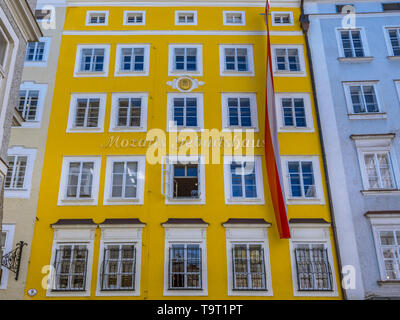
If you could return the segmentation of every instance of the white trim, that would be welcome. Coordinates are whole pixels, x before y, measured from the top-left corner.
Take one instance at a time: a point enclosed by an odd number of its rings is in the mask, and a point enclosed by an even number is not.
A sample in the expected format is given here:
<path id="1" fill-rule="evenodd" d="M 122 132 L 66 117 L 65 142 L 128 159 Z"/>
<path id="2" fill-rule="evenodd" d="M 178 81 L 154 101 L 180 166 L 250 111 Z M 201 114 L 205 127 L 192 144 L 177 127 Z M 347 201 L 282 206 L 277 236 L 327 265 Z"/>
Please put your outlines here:
<path id="1" fill-rule="evenodd" d="M 70 35 L 81 36 L 85 35 L 92 36 L 135 36 L 144 35 L 148 36 L 153 35 L 159 36 L 164 35 L 172 35 L 176 36 L 181 35 L 185 35 L 192 36 L 190 35 L 201 36 L 261 36 L 265 37 L 267 35 L 266 31 L 250 31 L 242 30 L 244 31 L 236 30 L 238 31 L 222 30 L 154 30 L 143 30 L 137 31 L 129 30 L 123 31 L 119 30 L 97 31 L 84 30 L 80 31 L 70 30 L 66 30 L 61 33 L 64 35 Z M 300 31 L 270 31 L 270 36 L 301 36 L 304 34 Z"/>
<path id="2" fill-rule="evenodd" d="M 86 20 L 85 26 L 108 26 L 109 15 L 109 11 L 87 11 Z M 91 16 L 95 14 L 104 14 L 105 16 L 105 22 L 103 23 L 91 23 Z"/>
<path id="3" fill-rule="evenodd" d="M 320 161 L 319 156 L 305 155 L 281 155 L 282 170 L 286 197 L 288 205 L 323 205 L 325 204 L 323 187 L 322 182 L 320 166 Z M 288 162 L 291 161 L 308 161 L 312 162 L 315 188 L 316 195 L 312 198 L 300 197 L 291 197 L 291 190 L 289 181 Z M 302 189 L 302 194 L 304 191 Z"/>
<path id="4" fill-rule="evenodd" d="M 169 59 L 168 60 L 169 64 L 168 69 L 168 76 L 188 76 L 186 75 L 195 76 L 203 76 L 203 58 L 202 51 L 203 45 L 201 44 L 169 44 L 169 51 L 168 55 Z M 196 61 L 197 70 L 195 71 L 177 70 L 176 72 L 174 64 L 175 57 L 174 50 L 176 48 L 197 48 Z"/>
<path id="5" fill-rule="evenodd" d="M 234 26 L 242 26 L 246 25 L 245 11 L 223 11 L 223 25 Z M 227 22 L 227 14 L 241 14 L 241 22 L 239 23 L 231 23 Z"/>
<path id="6" fill-rule="evenodd" d="M 400 102 L 400 80 L 394 80 L 395 85 L 396 89 L 396 90 L 398 94 L 399 104 Z"/>
<path id="7" fill-rule="evenodd" d="M 261 156 L 254 156 L 250 157 L 242 156 L 229 156 L 225 155 L 223 159 L 224 159 L 224 180 L 225 202 L 226 205 L 240 205 L 238 204 L 247 205 L 263 205 L 265 202 L 264 197 L 264 193 L 263 176 L 262 167 Z M 257 196 L 256 198 L 245 198 L 247 197 L 239 198 L 235 198 L 231 196 L 232 183 L 230 165 L 234 161 L 238 161 L 242 162 L 246 161 L 255 163 L 256 186 Z"/>
<path id="8" fill-rule="evenodd" d="M 222 128 L 232 130 L 237 129 L 254 130 L 254 132 L 259 132 L 258 118 L 257 97 L 256 93 L 237 93 L 231 92 L 233 93 L 221 93 L 222 107 Z M 252 125 L 251 127 L 233 126 L 229 126 L 228 120 L 229 122 L 228 103 L 228 98 L 249 98 L 250 100 L 251 119 Z"/>
<path id="9" fill-rule="evenodd" d="M 15 228 L 15 224 L 2 224 L 1 228 L 1 232 L 5 232 L 7 234 L 4 248 L 3 252 L 3 256 L 8 253 L 13 249 L 14 237 Z M 7 288 L 8 280 L 10 273 L 10 272 L 7 268 L 0 266 L 1 270 L 2 270 L 2 274 L 0 278 L 1 283 L 0 284 L 0 290 L 6 290 Z"/>
<path id="10" fill-rule="evenodd" d="M 118 44 L 117 47 L 116 56 L 115 71 L 114 76 L 117 77 L 121 77 L 142 76 L 147 76 L 149 75 L 150 53 L 150 45 L 148 44 Z M 143 71 L 125 71 L 121 70 L 121 61 L 122 49 L 126 49 L 127 48 L 133 48 L 131 49 L 139 48 L 143 48 L 144 50 L 144 67 Z"/>
<path id="11" fill-rule="evenodd" d="M 99 184 L 100 178 L 100 173 L 101 157 L 99 156 L 95 157 L 95 156 L 82 157 L 84 156 L 77 157 L 69 156 L 64 156 L 63 159 L 61 174 L 59 192 L 57 205 L 60 206 L 87 206 L 91 205 L 93 206 L 97 205 L 98 201 Z M 66 191 L 68 182 L 69 166 L 69 162 L 93 162 L 94 164 L 93 170 L 92 191 L 92 197 L 87 199 L 78 199 L 80 198 L 68 199 L 66 196 Z"/>
<path id="12" fill-rule="evenodd" d="M 254 77 L 255 75 L 254 61 L 253 50 L 253 45 L 251 44 L 222 44 L 224 45 L 219 45 L 220 65 L 220 76 L 249 76 Z M 237 49 L 247 49 L 248 69 L 250 70 L 246 71 L 239 71 L 235 70 L 233 71 L 229 71 L 225 70 L 225 49 L 230 49 L 228 48 Z"/>
<path id="13" fill-rule="evenodd" d="M 290 224 L 291 239 L 289 241 L 289 246 L 291 261 L 291 265 L 293 289 L 293 295 L 296 297 L 337 297 L 338 293 L 335 269 L 331 245 L 330 234 L 330 224 L 306 224 L 302 225 L 296 224 Z M 328 259 L 332 273 L 332 291 L 309 292 L 299 291 L 298 288 L 297 281 L 296 260 L 294 252 L 295 244 L 299 243 L 310 243 L 323 244 L 327 250 L 328 254 Z"/>
<path id="14" fill-rule="evenodd" d="M 105 188 L 104 193 L 103 205 L 143 205 L 144 201 L 144 195 L 145 173 L 145 156 L 140 155 L 134 156 L 129 155 L 125 156 L 107 156 Z M 116 162 L 129 162 L 127 161 L 138 162 L 137 173 L 137 179 L 136 198 L 133 199 L 121 198 L 116 199 L 111 197 L 112 187 L 112 181 L 113 163 Z"/>
<path id="15" fill-rule="evenodd" d="M 71 94 L 71 98 L 69 112 L 67 128 L 66 132 L 73 133 L 104 132 L 104 123 L 105 113 L 107 98 L 107 93 L 87 93 L 85 94 Z M 77 103 L 77 99 L 100 99 L 99 105 L 98 126 L 96 127 L 74 127 L 74 122 L 76 113 Z"/>
<path id="16" fill-rule="evenodd" d="M 43 60 L 41 61 L 27 61 L 26 59 L 26 55 L 27 51 L 25 54 L 25 60 L 24 67 L 46 67 L 48 64 L 50 50 L 51 42 L 51 37 L 43 37 L 39 39 L 39 43 L 40 42 L 46 43 L 45 44 L 43 56 Z M 25 50 L 28 50 L 28 46 L 27 44 L 27 49 Z"/>
<path id="17" fill-rule="evenodd" d="M 35 90 L 39 91 L 38 103 L 36 113 L 36 117 L 34 121 L 30 121 L 26 120 L 23 122 L 21 127 L 15 127 L 18 128 L 40 128 L 41 126 L 42 117 L 44 108 L 48 84 L 41 84 L 33 82 L 22 82 L 19 91 L 24 90 L 31 91 Z M 19 99 L 18 102 L 19 104 Z"/>
<path id="18" fill-rule="evenodd" d="M 305 65 L 305 60 L 304 56 L 303 45 L 299 44 L 273 44 L 275 45 L 271 45 L 271 50 L 272 66 L 273 72 L 275 77 L 306 77 L 307 75 L 307 71 Z M 298 54 L 300 69 L 300 71 L 290 71 L 286 70 L 284 71 L 280 71 L 277 69 L 276 56 L 276 49 L 298 49 Z"/>
<path id="19" fill-rule="evenodd" d="M 100 45 L 96 45 L 92 44 L 88 45 L 78 44 L 77 47 L 75 64 L 74 73 L 74 77 L 108 77 L 109 70 L 110 50 L 110 45 L 104 44 Z M 82 50 L 85 49 L 104 49 L 104 54 L 103 71 L 101 72 L 90 72 L 80 71 L 81 58 Z"/>
<path id="20" fill-rule="evenodd" d="M 100 225 L 101 231 L 101 235 L 99 251 L 97 284 L 95 296 L 140 296 L 141 263 L 142 249 L 142 234 L 144 226 L 132 225 L 114 226 L 116 225 Z M 104 247 L 109 244 L 134 244 L 136 250 L 135 265 L 135 290 L 129 291 L 101 291 L 101 268 L 104 257 Z"/>
<path id="21" fill-rule="evenodd" d="M 124 11 L 123 25 L 126 26 L 128 26 L 145 25 L 146 21 L 146 11 L 133 11 L 127 10 L 129 11 Z M 142 14 L 142 22 L 140 23 L 128 23 L 128 15 L 130 14 Z"/>
<path id="22" fill-rule="evenodd" d="M 224 225 L 226 232 L 227 274 L 228 296 L 273 296 L 272 283 L 269 246 L 268 233 L 269 225 L 231 225 L 228 224 Z M 232 250 L 233 244 L 242 244 L 261 244 L 264 252 L 264 262 L 266 287 L 266 291 L 245 290 L 235 291 L 233 290 L 232 259 Z"/>
<path id="23" fill-rule="evenodd" d="M 8 189 L 4 188 L 4 198 L 22 198 L 26 199 L 30 198 L 30 194 L 32 185 L 32 178 L 37 149 L 31 148 L 25 148 L 21 146 L 13 146 L 8 149 L 8 156 L 27 156 L 27 164 L 24 178 L 23 189 Z"/>
<path id="24" fill-rule="evenodd" d="M 278 128 L 278 132 L 313 132 L 315 131 L 314 127 L 312 110 L 311 105 L 311 99 L 309 93 L 286 93 L 280 92 L 275 94 L 275 100 L 276 112 Z M 282 106 L 282 98 L 298 99 L 296 98 L 303 99 L 304 104 L 304 108 L 306 120 L 306 127 L 298 127 L 294 126 L 290 127 L 289 126 L 285 126 L 284 121 Z"/>
<path id="25" fill-rule="evenodd" d="M 135 92 L 133 93 L 113 93 L 112 96 L 110 122 L 109 132 L 147 132 L 147 124 L 148 102 L 148 93 L 141 93 Z M 117 127 L 118 111 L 118 100 L 122 98 L 141 98 L 141 112 L 140 127 Z"/>
<path id="26" fill-rule="evenodd" d="M 400 25 L 385 25 L 381 28 L 383 28 L 384 37 L 387 48 L 388 56 L 388 58 L 393 57 L 391 58 L 395 58 L 398 56 L 394 56 L 393 48 L 390 39 L 388 29 L 398 29 L 399 36 L 400 38 Z M 392 13 L 395 14 L 395 12 Z"/>
<path id="27" fill-rule="evenodd" d="M 338 57 L 341 58 L 346 58 L 344 53 L 343 42 L 341 36 L 341 31 L 346 31 L 350 32 L 355 31 L 359 31 L 362 43 L 362 47 L 364 52 L 364 56 L 361 58 L 365 58 L 370 57 L 370 51 L 368 43 L 368 40 L 366 36 L 365 28 L 363 27 L 359 27 L 352 29 L 344 29 L 340 27 L 336 27 L 335 30 L 336 37 L 338 48 Z M 357 57 L 356 57 L 352 57 L 350 58 L 357 59 Z M 352 49 L 353 47 L 353 43 L 351 43 Z M 358 60 L 353 60 L 356 61 Z"/>
<path id="28" fill-rule="evenodd" d="M 204 129 L 204 108 L 203 93 L 167 93 L 167 125 L 166 123 L 167 132 L 173 132 L 185 130 L 196 131 L 198 132 Z M 174 98 L 197 98 L 197 127 L 183 126 L 177 126 L 177 130 L 172 127 L 173 117 L 173 104 Z"/>
<path id="29" fill-rule="evenodd" d="M 284 27 L 282 26 L 292 26 L 294 25 L 293 12 L 291 11 L 284 11 L 286 12 L 280 11 L 273 11 L 271 12 L 272 26 Z M 288 23 L 275 23 L 275 15 L 285 15 L 285 14 L 290 16 L 290 22 Z"/>
<path id="30" fill-rule="evenodd" d="M 179 11 L 175 11 L 175 25 L 179 26 L 180 25 L 193 25 L 191 26 L 197 25 L 197 11 L 195 10 L 177 10 Z M 182 14 L 193 14 L 193 22 L 189 23 L 183 23 L 179 22 L 179 15 Z"/>
<path id="31" fill-rule="evenodd" d="M 178 226 L 176 227 L 171 224 L 164 224 L 165 234 L 164 263 L 164 283 L 163 296 L 208 296 L 207 262 L 207 244 L 206 240 L 207 228 L 208 225 L 196 226 L 184 226 L 186 227 Z M 169 263 L 169 251 L 170 245 L 175 243 L 195 244 L 199 244 L 202 251 L 202 290 L 168 290 L 168 285 L 169 275 L 168 271 Z"/>

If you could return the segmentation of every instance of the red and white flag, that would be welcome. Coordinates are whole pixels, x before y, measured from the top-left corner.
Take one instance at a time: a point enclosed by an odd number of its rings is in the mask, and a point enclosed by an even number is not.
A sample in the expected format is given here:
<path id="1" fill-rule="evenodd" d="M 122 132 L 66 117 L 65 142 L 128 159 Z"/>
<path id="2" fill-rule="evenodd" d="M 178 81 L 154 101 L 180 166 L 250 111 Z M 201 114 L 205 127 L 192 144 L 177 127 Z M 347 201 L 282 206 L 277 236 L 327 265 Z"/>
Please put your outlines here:
<path id="1" fill-rule="evenodd" d="M 282 174 L 280 156 L 276 117 L 275 98 L 273 77 L 270 36 L 268 23 L 269 17 L 269 11 L 270 5 L 269 0 L 267 0 L 265 13 L 267 32 L 267 67 L 266 82 L 265 125 L 265 158 L 268 177 L 269 186 L 279 233 L 281 238 L 290 238 L 290 232 L 287 211 L 284 194 Z"/>

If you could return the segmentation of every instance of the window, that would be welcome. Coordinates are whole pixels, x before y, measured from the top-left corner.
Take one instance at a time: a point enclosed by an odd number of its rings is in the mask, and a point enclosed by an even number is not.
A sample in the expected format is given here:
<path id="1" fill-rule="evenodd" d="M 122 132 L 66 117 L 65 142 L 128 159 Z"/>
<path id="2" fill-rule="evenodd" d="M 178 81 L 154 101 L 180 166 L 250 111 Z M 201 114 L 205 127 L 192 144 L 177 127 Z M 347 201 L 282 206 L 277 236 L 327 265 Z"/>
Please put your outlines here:
<path id="1" fill-rule="evenodd" d="M 291 127 L 298 127 L 300 128 L 307 127 L 306 116 L 304 104 L 304 100 L 301 98 L 283 98 L 281 99 L 283 115 L 283 120 L 284 126 Z"/>
<path id="2" fill-rule="evenodd" d="M 222 93 L 222 104 L 223 124 L 223 128 L 235 129 L 236 128 L 255 129 L 253 130 L 258 131 L 258 122 L 256 94 L 234 94 Z"/>
<path id="3" fill-rule="evenodd" d="M 43 109 L 44 100 L 46 95 L 47 88 L 47 84 L 38 84 L 31 82 L 25 82 L 21 84 L 19 94 L 19 99 L 17 109 L 21 114 L 25 121 L 22 125 L 22 127 L 40 127 Z"/>
<path id="4" fill-rule="evenodd" d="M 168 131 L 187 128 L 190 129 L 199 130 L 204 127 L 203 114 L 203 98 L 202 94 L 168 94 L 168 104 L 167 108 L 168 116 L 168 123 L 167 125 Z"/>
<path id="5" fill-rule="evenodd" d="M 88 10 L 87 15 L 86 25 L 108 25 L 108 11 L 89 11 Z"/>
<path id="6" fill-rule="evenodd" d="M 389 41 L 388 41 L 390 44 L 389 49 L 390 47 L 389 54 L 390 56 L 394 56 L 399 57 L 400 55 L 400 28 L 388 28 L 387 31 L 387 36 L 389 37 Z"/>
<path id="7" fill-rule="evenodd" d="M 223 19 L 224 25 L 245 25 L 245 12 L 241 11 L 224 11 L 223 14 Z"/>
<path id="8" fill-rule="evenodd" d="M 148 97 L 147 93 L 123 94 L 113 94 L 112 103 L 111 117 L 110 122 L 110 132 L 119 131 L 125 132 L 134 131 L 146 131 L 147 125 L 147 111 Z"/>
<path id="9" fill-rule="evenodd" d="M 169 71 L 170 75 L 178 75 L 195 74 L 202 75 L 202 45 L 170 45 L 170 52 Z"/>
<path id="10" fill-rule="evenodd" d="M 197 12 L 195 11 L 175 11 L 175 25 L 197 25 Z"/>
<path id="11" fill-rule="evenodd" d="M 145 12 L 143 11 L 125 11 L 124 14 L 124 25 L 145 25 Z"/>
<path id="12" fill-rule="evenodd" d="M 394 2 L 390 3 L 382 3 L 383 12 L 384 11 L 400 11 L 400 2 Z"/>
<path id="13" fill-rule="evenodd" d="M 1 246 L 3 257 L 7 254 L 13 250 L 13 243 L 14 239 L 15 225 L 13 224 L 2 224 L 1 241 Z M 10 272 L 9 269 L 6 268 L 0 265 L 0 290 L 4 290 L 7 289 L 8 280 Z"/>
<path id="14" fill-rule="evenodd" d="M 388 151 L 383 153 L 365 153 L 364 158 L 365 166 L 368 178 L 369 188 L 367 189 L 395 189 L 395 183 L 392 170 L 392 167 Z"/>
<path id="15" fill-rule="evenodd" d="M 332 277 L 331 268 L 329 263 L 327 250 L 323 244 L 300 243 L 296 243 L 294 247 L 296 263 L 296 271 L 299 291 L 332 291 Z"/>
<path id="16" fill-rule="evenodd" d="M 108 72 L 109 54 L 110 46 L 87 46 L 79 45 L 77 52 L 77 59 L 75 67 L 75 76 L 107 76 Z"/>
<path id="17" fill-rule="evenodd" d="M 365 115 L 377 113 L 381 113 L 379 101 L 377 95 L 376 83 L 361 82 L 363 83 L 344 83 L 346 98 L 348 106 L 349 114 L 354 114 Z"/>
<path id="18" fill-rule="evenodd" d="M 317 156 L 306 156 L 302 157 L 298 156 L 282 156 L 283 163 L 282 170 L 286 176 L 284 183 L 285 185 L 287 201 L 288 204 L 324 204 L 321 176 L 320 174 L 319 159 Z"/>
<path id="19" fill-rule="evenodd" d="M 346 8 L 344 13 L 343 10 L 346 7 L 352 7 L 354 13 L 354 5 L 350 4 L 343 4 L 341 5 L 336 5 L 336 12 L 339 13 L 343 13 L 347 14 L 350 13 L 350 9 Z"/>
<path id="20" fill-rule="evenodd" d="M 46 20 L 50 20 L 51 18 L 52 11 L 50 10 L 35 10 L 35 17 L 38 22 L 41 21 Z"/>
<path id="21" fill-rule="evenodd" d="M 9 165 L 9 167 L 5 181 L 5 189 L 23 189 L 28 158 L 27 156 L 8 156 L 7 160 Z"/>
<path id="22" fill-rule="evenodd" d="M 94 157 L 83 158 L 65 157 L 63 163 L 61 185 L 60 183 L 59 201 L 59 205 L 93 205 L 97 204 L 98 190 L 100 170 L 100 158 Z"/>
<path id="23" fill-rule="evenodd" d="M 150 48 L 149 45 L 117 45 L 117 52 L 116 65 L 115 76 L 147 76 L 149 71 L 149 52 Z"/>
<path id="24" fill-rule="evenodd" d="M 105 189 L 104 205 L 116 205 L 129 203 L 132 204 L 143 204 L 144 192 L 145 161 L 144 156 L 117 156 L 119 157 L 110 156 L 107 160 L 106 180 L 107 182 Z"/>
<path id="25" fill-rule="evenodd" d="M 27 50 L 26 57 L 25 61 L 31 61 L 35 62 L 39 61 L 43 61 L 44 57 L 45 46 L 45 42 L 29 42 L 27 45 Z"/>
<path id="26" fill-rule="evenodd" d="M 342 51 L 342 56 L 348 58 L 363 57 L 365 56 L 363 40 L 361 34 L 361 30 L 357 30 L 351 29 L 353 30 L 339 30 L 341 40 L 341 44 L 343 52 Z"/>
<path id="27" fill-rule="evenodd" d="M 225 185 L 225 198 L 226 204 L 236 204 L 245 203 L 264 204 L 264 196 L 261 157 L 237 157 L 225 156 L 224 159 Z"/>
<path id="28" fill-rule="evenodd" d="M 244 45 L 220 45 L 220 53 L 221 75 L 228 75 L 237 76 L 241 74 L 245 76 L 254 75 L 253 54 L 252 50 L 252 46 Z"/>
<path id="29" fill-rule="evenodd" d="M 106 94 L 99 95 L 91 94 L 78 94 L 80 95 L 73 94 L 71 97 L 71 103 L 70 107 L 68 125 L 67 132 L 89 132 L 87 131 L 102 132 L 104 129 L 104 118 L 106 98 Z"/>
<path id="30" fill-rule="evenodd" d="M 291 12 L 272 12 L 272 25 L 274 26 L 289 25 L 293 25 L 293 17 Z"/>
<path id="31" fill-rule="evenodd" d="M 285 45 L 285 47 L 274 45 L 272 45 L 272 53 L 273 69 L 276 76 L 305 76 L 306 72 L 305 71 L 304 58 L 303 49 L 301 45 Z"/>
<path id="32" fill-rule="evenodd" d="M 383 230 L 379 232 L 380 246 L 381 256 L 383 260 L 383 264 L 385 267 L 385 280 L 400 280 L 400 227 L 399 229 L 389 230 Z"/>

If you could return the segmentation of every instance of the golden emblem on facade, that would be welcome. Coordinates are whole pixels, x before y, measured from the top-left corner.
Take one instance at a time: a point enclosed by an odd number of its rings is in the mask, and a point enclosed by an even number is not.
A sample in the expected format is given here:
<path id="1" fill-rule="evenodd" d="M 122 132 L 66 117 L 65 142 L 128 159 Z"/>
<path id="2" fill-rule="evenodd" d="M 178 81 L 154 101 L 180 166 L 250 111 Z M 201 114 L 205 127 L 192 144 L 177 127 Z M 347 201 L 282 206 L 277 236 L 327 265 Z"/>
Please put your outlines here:
<path id="1" fill-rule="evenodd" d="M 182 78 L 178 80 L 178 87 L 182 90 L 186 91 L 191 89 L 193 85 L 192 80 L 189 78 Z"/>

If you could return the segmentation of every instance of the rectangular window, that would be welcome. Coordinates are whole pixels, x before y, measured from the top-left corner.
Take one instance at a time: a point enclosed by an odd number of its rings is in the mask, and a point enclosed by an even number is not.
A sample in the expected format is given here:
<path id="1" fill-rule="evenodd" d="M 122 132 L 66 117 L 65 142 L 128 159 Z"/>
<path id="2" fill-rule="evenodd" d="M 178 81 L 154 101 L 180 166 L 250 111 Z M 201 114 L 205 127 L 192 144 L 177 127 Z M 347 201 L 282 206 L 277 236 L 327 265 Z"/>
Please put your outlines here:
<path id="1" fill-rule="evenodd" d="M 35 17 L 37 21 L 50 20 L 51 18 L 52 11 L 50 10 L 35 10 Z"/>
<path id="2" fill-rule="evenodd" d="M 196 25 L 197 23 L 197 15 L 195 11 L 176 11 L 175 14 L 175 24 L 178 25 Z"/>
<path id="3" fill-rule="evenodd" d="M 362 114 L 369 113 L 377 113 L 380 111 L 376 94 L 375 86 L 372 84 L 366 84 L 364 85 L 348 85 L 348 89 L 350 96 L 352 107 L 354 113 Z"/>
<path id="4" fill-rule="evenodd" d="M 385 280 L 400 280 L 400 229 L 396 229 L 394 230 L 385 230 L 379 231 L 380 250 L 384 268 L 385 272 Z"/>
<path id="5" fill-rule="evenodd" d="M 9 169 L 8 169 L 5 181 L 5 189 L 23 189 L 24 187 L 25 176 L 27 167 L 28 157 L 26 156 L 8 156 Z"/>
<path id="6" fill-rule="evenodd" d="M 87 17 L 87 25 L 107 25 L 108 23 L 108 12 L 88 12 Z"/>
<path id="7" fill-rule="evenodd" d="M 275 48 L 276 67 L 277 71 L 281 71 L 296 72 L 301 71 L 300 61 L 299 56 L 299 50 L 296 48 Z"/>
<path id="8" fill-rule="evenodd" d="M 81 50 L 81 54 L 79 71 L 82 72 L 103 72 L 104 70 L 105 54 L 105 49 L 103 48 L 87 48 Z"/>
<path id="9" fill-rule="evenodd" d="M 225 64 L 225 71 L 247 72 L 249 71 L 248 52 L 247 48 L 225 48 L 224 50 Z"/>
<path id="10" fill-rule="evenodd" d="M 368 153 L 364 154 L 364 158 L 366 171 L 369 185 L 369 189 L 395 189 L 395 184 L 390 157 L 388 152 L 381 152 L 379 153 Z"/>
<path id="11" fill-rule="evenodd" d="M 316 188 L 313 169 L 313 165 L 312 161 L 288 161 L 288 174 L 290 190 L 291 197 L 310 198 L 316 198 Z"/>
<path id="12" fill-rule="evenodd" d="M 142 98 L 118 98 L 118 110 L 117 127 L 122 128 L 140 127 L 141 125 L 142 102 Z"/>
<path id="13" fill-rule="evenodd" d="M 66 193 L 66 198 L 72 198 L 79 199 L 92 198 L 92 190 L 94 167 L 94 162 L 70 162 L 69 164 L 68 181 Z"/>
<path id="14" fill-rule="evenodd" d="M 350 4 L 344 4 L 340 5 L 336 5 L 336 12 L 338 13 L 349 13 L 349 10 L 348 10 L 344 12 L 343 12 L 343 8 L 349 6 L 353 8 L 353 12 L 354 10 L 354 5 Z"/>
<path id="15" fill-rule="evenodd" d="M 294 127 L 303 128 L 307 127 L 306 115 L 304 103 L 304 98 L 282 98 L 281 100 L 283 123 L 285 127 Z"/>
<path id="16" fill-rule="evenodd" d="M 243 25 L 245 24 L 244 17 L 244 12 L 224 12 L 224 24 L 227 25 Z"/>
<path id="17" fill-rule="evenodd" d="M 143 12 L 131 12 L 127 11 L 129 12 L 125 12 L 124 23 L 126 25 L 144 25 L 145 21 L 145 13 Z"/>
<path id="18" fill-rule="evenodd" d="M 230 164 L 231 180 L 231 198 L 248 198 L 252 199 L 257 197 L 257 186 L 256 171 L 256 167 L 254 162 L 239 162 L 235 161 Z"/>
<path id="19" fill-rule="evenodd" d="M 68 245 L 60 245 L 56 252 L 54 265 L 55 271 L 55 287 L 52 291 L 85 291 L 86 278 L 87 268 L 88 250 L 86 245 L 72 244 Z"/>
<path id="20" fill-rule="evenodd" d="M 76 105 L 74 121 L 74 128 L 94 128 L 98 127 L 99 123 L 100 103 L 100 98 L 78 98 L 76 101 Z"/>
<path id="21" fill-rule="evenodd" d="M 136 247 L 132 244 L 109 244 L 105 245 L 101 279 L 101 291 L 119 291 L 126 290 L 131 291 L 135 290 L 136 257 Z"/>
<path id="22" fill-rule="evenodd" d="M 177 71 L 197 71 L 197 48 L 174 48 L 174 70 Z"/>
<path id="23" fill-rule="evenodd" d="M 25 61 L 35 62 L 39 62 L 44 61 L 44 56 L 46 43 L 44 42 L 30 42 L 27 44 L 27 48 Z"/>
<path id="24" fill-rule="evenodd" d="M 274 24 L 280 24 L 278 25 L 286 24 L 290 24 L 292 23 L 291 19 L 291 15 L 290 13 L 286 13 L 274 14 L 273 12 L 273 20 Z"/>
<path id="25" fill-rule="evenodd" d="M 199 164 L 185 164 L 177 163 L 172 165 L 173 174 L 172 179 L 172 185 L 173 189 L 172 196 L 175 199 L 186 198 L 193 199 L 197 199 L 200 197 L 199 178 Z"/>
<path id="26" fill-rule="evenodd" d="M 359 30 L 340 30 L 340 34 L 342 43 L 344 57 L 363 57 L 365 56 L 362 39 L 361 36 L 361 31 Z"/>
<path id="27" fill-rule="evenodd" d="M 202 250 L 198 244 L 172 244 L 169 250 L 169 289 L 202 289 Z"/>
<path id="28" fill-rule="evenodd" d="M 27 121 L 36 121 L 37 113 L 38 109 L 39 95 L 40 94 L 39 90 L 20 90 L 19 93 L 19 103 L 17 109 L 21 113 L 23 118 Z"/>
<path id="29" fill-rule="evenodd" d="M 266 290 L 266 282 L 265 267 L 264 250 L 261 244 L 233 244 L 232 249 L 233 285 L 233 290 Z"/>
<path id="30" fill-rule="evenodd" d="M 198 103 L 196 97 L 184 97 L 180 98 L 173 98 L 173 120 L 177 127 L 198 127 Z"/>
<path id="31" fill-rule="evenodd" d="M 138 173 L 138 162 L 130 161 L 123 162 L 116 161 L 113 162 L 112 177 L 112 187 L 111 198 L 137 198 L 137 191 L 138 183 L 137 179 Z"/>
<path id="32" fill-rule="evenodd" d="M 390 3 L 383 3 L 382 5 L 383 11 L 400 11 L 400 2 L 394 2 Z"/>
<path id="33" fill-rule="evenodd" d="M 251 111 L 250 102 L 250 98 L 228 98 L 228 104 L 229 122 L 229 126 L 250 127 L 252 126 Z"/>
<path id="34" fill-rule="evenodd" d="M 387 30 L 389 37 L 393 56 L 400 56 L 400 28 L 391 28 Z"/>
<path id="35" fill-rule="evenodd" d="M 328 259 L 328 254 L 327 250 L 323 244 L 301 244 L 299 243 L 294 245 L 297 275 L 298 291 L 332 291 L 332 274 L 330 265 Z"/>
<path id="36" fill-rule="evenodd" d="M 139 72 L 144 71 L 145 49 L 146 48 L 122 48 L 121 50 L 120 71 L 137 72 Z"/>

